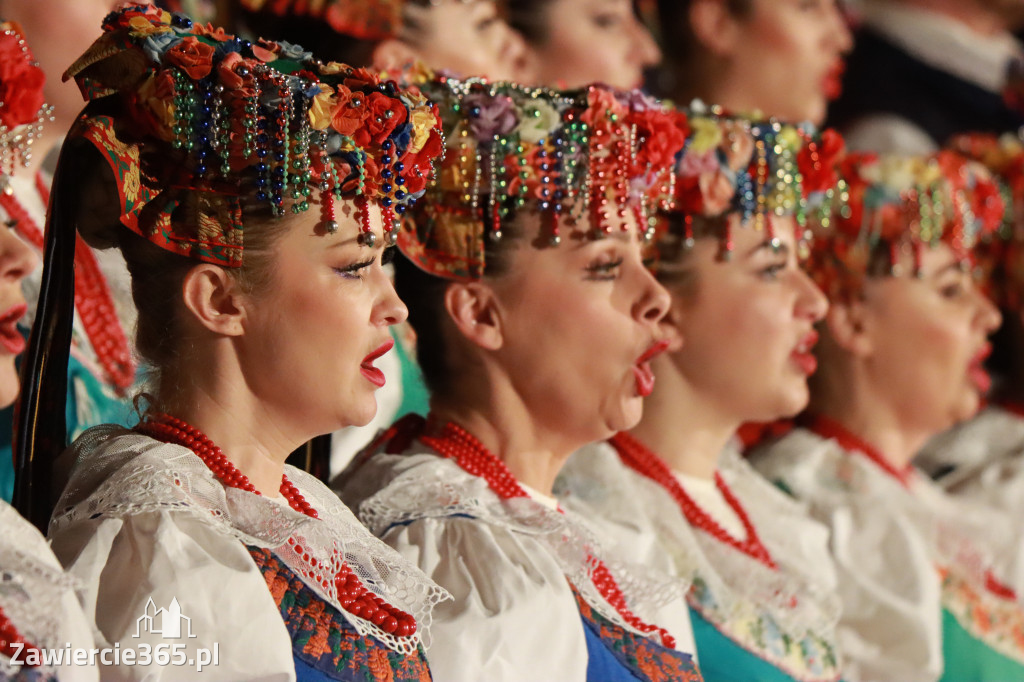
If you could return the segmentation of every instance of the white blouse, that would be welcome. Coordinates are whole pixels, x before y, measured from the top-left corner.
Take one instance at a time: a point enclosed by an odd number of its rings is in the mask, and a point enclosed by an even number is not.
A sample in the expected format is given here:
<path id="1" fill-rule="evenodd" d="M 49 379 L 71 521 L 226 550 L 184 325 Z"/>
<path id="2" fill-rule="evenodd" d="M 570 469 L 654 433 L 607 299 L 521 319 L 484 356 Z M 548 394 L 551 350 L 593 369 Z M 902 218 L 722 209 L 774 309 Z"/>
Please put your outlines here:
<path id="1" fill-rule="evenodd" d="M 383 454 L 358 458 L 342 477 L 340 493 L 372 531 L 451 593 L 455 600 L 439 605 L 434 614 L 431 646 L 427 655 L 435 679 L 446 682 L 519 682 L 525 680 L 583 682 L 586 678 L 588 651 L 580 612 L 569 581 L 576 586 L 587 603 L 607 619 L 636 633 L 600 595 L 590 580 L 587 559 L 589 552 L 599 552 L 596 542 L 578 520 L 531 497 L 502 500 L 482 480 L 416 442 L 402 455 Z M 667 629 L 675 637 L 678 650 L 693 652 L 692 636 L 680 589 L 636 569 L 605 561 L 625 594 L 631 610 L 643 620 Z"/>
<path id="2" fill-rule="evenodd" d="M 76 594 L 77 581 L 65 574 L 42 534 L 5 502 L 0 501 L 0 608 L 30 645 L 56 654 L 62 648 L 66 651 L 89 650 L 95 646 L 92 627 L 86 618 Z M 40 666 L 37 670 L 45 676 L 52 674 L 62 682 L 87 682 L 99 679 L 95 668 L 66 661 L 59 665 Z M 9 658 L 0 654 L 0 679 L 13 678 L 22 667 L 13 665 Z M 23 652 L 18 660 L 26 661 Z"/>
<path id="3" fill-rule="evenodd" d="M 420 642 L 434 604 L 445 596 L 442 590 L 370 534 L 325 486 L 302 471 L 286 465 L 286 475 L 320 516 L 316 520 L 272 499 L 223 485 L 191 450 L 109 425 L 88 430 L 73 446 L 77 459 L 70 482 L 51 521 L 50 532 L 54 549 L 69 571 L 85 584 L 86 612 L 95 619 L 103 645 L 136 650 L 168 643 L 183 645 L 184 659 L 198 661 L 204 649 L 218 654 L 218 662 L 197 673 L 194 665 L 109 666 L 103 670 L 103 680 L 295 680 L 292 640 L 265 579 L 246 546 L 269 549 L 326 602 L 332 605 L 360 634 L 372 636 L 391 648 L 409 654 Z M 415 616 L 420 628 L 414 637 L 396 638 L 342 609 L 331 579 L 325 588 L 318 580 L 333 577 L 333 568 L 320 573 L 297 552 L 306 554 L 335 569 L 341 556 L 373 592 Z M 181 638 L 169 638 L 150 618 L 162 609 L 174 615 L 182 630 Z M 302 549 L 293 551 L 289 541 L 297 541 Z"/>

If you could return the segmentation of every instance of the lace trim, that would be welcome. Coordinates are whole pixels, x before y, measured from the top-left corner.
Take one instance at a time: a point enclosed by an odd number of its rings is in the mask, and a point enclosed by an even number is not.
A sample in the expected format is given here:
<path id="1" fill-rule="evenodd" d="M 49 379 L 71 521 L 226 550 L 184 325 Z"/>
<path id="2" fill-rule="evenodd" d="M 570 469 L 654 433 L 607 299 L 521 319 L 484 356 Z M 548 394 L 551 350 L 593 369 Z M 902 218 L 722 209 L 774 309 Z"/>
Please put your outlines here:
<path id="1" fill-rule="evenodd" d="M 269 549 L 319 596 L 336 608 L 361 635 L 373 637 L 391 649 L 407 655 L 414 653 L 421 641 L 427 641 L 433 606 L 450 596 L 396 552 L 366 531 L 346 506 L 314 477 L 287 465 L 285 473 L 319 514 L 319 519 L 310 518 L 265 497 L 233 488 L 225 488 L 194 453 L 180 446 L 167 444 L 119 427 L 103 426 L 88 430 L 73 446 L 77 456 L 76 469 L 51 521 L 51 532 L 63 531 L 77 523 L 100 516 L 119 518 L 150 512 L 169 511 L 195 516 L 220 532 L 247 545 Z M 332 578 L 345 562 L 374 594 L 412 614 L 419 626 L 416 635 L 399 638 L 343 610 Z M 293 537 L 304 554 L 298 555 L 288 539 Z"/>

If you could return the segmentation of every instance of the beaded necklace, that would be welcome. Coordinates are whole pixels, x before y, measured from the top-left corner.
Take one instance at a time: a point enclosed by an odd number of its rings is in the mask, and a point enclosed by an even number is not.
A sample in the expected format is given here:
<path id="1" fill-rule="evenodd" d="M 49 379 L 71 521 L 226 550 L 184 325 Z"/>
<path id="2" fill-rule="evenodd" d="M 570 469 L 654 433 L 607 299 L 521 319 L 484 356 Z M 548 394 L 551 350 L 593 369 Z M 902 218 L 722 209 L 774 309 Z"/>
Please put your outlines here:
<path id="1" fill-rule="evenodd" d="M 436 436 L 420 435 L 420 441 L 444 457 L 452 460 L 468 473 L 483 478 L 497 495 L 503 499 L 529 497 L 505 463 L 487 449 L 473 436 L 460 426 L 452 422 L 447 422 Z M 645 634 L 657 633 L 665 647 L 674 648 L 675 644 L 674 638 L 663 628 L 645 623 L 628 609 L 625 597 L 611 572 L 601 560 L 591 554 L 586 560 L 590 569 L 592 582 L 602 596 L 630 626 Z"/>
<path id="2" fill-rule="evenodd" d="M 224 485 L 261 495 L 251 482 L 206 435 L 183 420 L 161 413 L 148 413 L 146 420 L 136 427 L 137 431 L 163 442 L 177 444 L 192 450 Z M 373 623 L 386 633 L 404 637 L 415 634 L 417 625 L 412 615 L 392 606 L 366 588 L 347 563 L 343 563 L 334 580 L 340 604 L 348 613 Z M 292 509 L 313 518 L 319 518 L 317 511 L 307 502 L 299 490 L 286 476 L 282 475 L 280 491 Z M 327 568 L 310 555 L 294 538 L 288 538 L 291 549 L 315 569 Z"/>
<path id="3" fill-rule="evenodd" d="M 0 607 L 0 653 L 10 658 L 20 653 L 19 661 L 42 660 L 41 653 L 38 648 L 28 643 L 4 611 Z M 14 646 L 21 643 L 21 648 Z M 33 664 L 28 667 L 35 667 Z"/>
<path id="4" fill-rule="evenodd" d="M 890 463 L 880 451 L 850 431 L 836 420 L 820 415 L 815 415 L 805 419 L 801 419 L 799 425 L 824 438 L 834 440 L 845 450 L 863 455 L 907 489 L 910 485 L 910 481 L 913 474 L 913 467 L 909 464 L 903 470 L 898 469 Z"/>
<path id="5" fill-rule="evenodd" d="M 136 370 L 128 341 L 116 312 L 111 293 L 94 253 L 81 237 L 77 235 L 75 251 L 75 306 L 87 337 L 108 380 L 117 388 L 123 391 L 128 389 L 134 382 Z M 41 252 L 44 248 L 44 234 L 27 209 L 21 204 L 13 193 L 0 192 L 0 204 L 21 236 Z M 41 174 L 36 173 L 36 189 L 45 207 L 49 205 L 49 190 Z"/>
<path id="6" fill-rule="evenodd" d="M 730 534 L 708 514 L 697 503 L 685 490 L 662 459 L 638 440 L 625 433 L 618 433 L 610 441 L 624 463 L 633 470 L 663 487 L 674 499 L 690 525 L 700 529 L 717 540 L 732 547 L 757 560 L 773 570 L 778 569 L 768 550 L 761 540 L 747 513 L 719 473 L 715 472 L 715 482 L 725 501 L 741 521 L 745 532 L 745 539 L 738 539 Z"/>

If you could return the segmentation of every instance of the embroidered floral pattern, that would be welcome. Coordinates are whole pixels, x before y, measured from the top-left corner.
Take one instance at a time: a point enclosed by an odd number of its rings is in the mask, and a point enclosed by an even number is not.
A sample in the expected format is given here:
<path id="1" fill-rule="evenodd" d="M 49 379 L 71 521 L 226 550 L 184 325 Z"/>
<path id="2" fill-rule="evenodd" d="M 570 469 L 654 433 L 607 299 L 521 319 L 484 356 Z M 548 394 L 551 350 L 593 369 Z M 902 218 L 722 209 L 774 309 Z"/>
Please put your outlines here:
<path id="1" fill-rule="evenodd" d="M 249 547 L 250 553 L 263 575 L 292 639 L 294 657 L 321 672 L 347 682 L 430 682 L 431 677 L 425 656 L 421 648 L 413 655 L 405 655 L 387 648 L 376 640 L 361 635 L 330 605 L 319 597 L 268 549 Z"/>
<path id="2" fill-rule="evenodd" d="M 943 605 L 971 635 L 985 643 L 991 648 L 1019 662 L 1024 663 L 1024 612 L 1016 600 L 1001 597 L 986 589 L 980 589 L 954 570 L 945 568 L 939 570 L 942 577 L 942 595 Z"/>

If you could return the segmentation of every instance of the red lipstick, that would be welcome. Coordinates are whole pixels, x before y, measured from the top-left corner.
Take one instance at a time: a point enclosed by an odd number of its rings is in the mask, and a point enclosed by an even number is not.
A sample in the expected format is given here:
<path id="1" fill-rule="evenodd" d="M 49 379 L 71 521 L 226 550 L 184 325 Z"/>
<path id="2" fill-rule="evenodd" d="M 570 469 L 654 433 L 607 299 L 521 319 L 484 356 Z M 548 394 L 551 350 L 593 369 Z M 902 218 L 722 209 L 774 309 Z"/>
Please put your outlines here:
<path id="1" fill-rule="evenodd" d="M 988 372 L 984 367 L 984 362 L 988 358 L 992 351 L 992 344 L 986 343 L 972 359 L 968 371 L 969 380 L 980 394 L 987 394 L 991 387 L 992 380 Z"/>
<path id="2" fill-rule="evenodd" d="M 379 347 L 364 358 L 360 365 L 360 372 L 373 384 L 379 388 L 384 386 L 386 382 L 385 374 L 379 369 L 373 366 L 374 361 L 384 355 L 394 347 L 394 340 L 389 339 Z"/>
<path id="3" fill-rule="evenodd" d="M 17 328 L 17 323 L 25 314 L 27 310 L 27 306 L 24 302 L 13 306 L 6 311 L 0 318 L 0 343 L 7 352 L 14 355 L 19 354 L 24 351 L 26 345 L 26 341 Z"/>
<path id="4" fill-rule="evenodd" d="M 833 64 L 824 78 L 822 83 L 824 94 L 829 101 L 833 101 L 839 98 L 842 93 L 842 79 L 845 72 L 845 62 L 841 59 L 837 59 Z"/>
<path id="5" fill-rule="evenodd" d="M 650 366 L 650 361 L 658 355 L 668 350 L 671 344 L 669 340 L 661 340 L 651 345 L 638 359 L 633 368 L 636 390 L 637 394 L 641 397 L 648 397 L 653 391 L 655 378 Z"/>
<path id="6" fill-rule="evenodd" d="M 801 372 L 807 376 L 811 375 L 816 371 L 818 362 L 812 352 L 812 350 L 819 338 L 818 332 L 812 330 L 803 337 L 791 354 L 791 358 Z"/>

